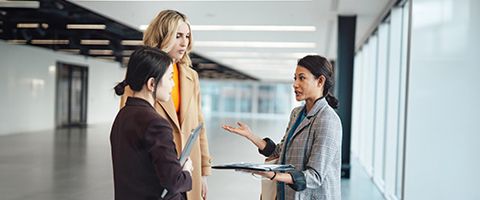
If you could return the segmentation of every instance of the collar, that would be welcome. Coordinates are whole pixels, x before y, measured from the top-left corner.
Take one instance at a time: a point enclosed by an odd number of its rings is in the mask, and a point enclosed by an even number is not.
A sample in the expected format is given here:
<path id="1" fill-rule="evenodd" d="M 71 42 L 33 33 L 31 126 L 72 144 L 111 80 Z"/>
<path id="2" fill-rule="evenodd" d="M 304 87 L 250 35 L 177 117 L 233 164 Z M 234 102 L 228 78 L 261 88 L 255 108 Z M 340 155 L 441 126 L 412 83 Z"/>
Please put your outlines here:
<path id="1" fill-rule="evenodd" d="M 183 73 L 187 79 L 192 80 L 193 80 L 193 75 L 191 71 L 189 71 L 194 69 L 192 69 L 188 66 L 184 64 L 180 64 L 176 63 L 175 64 L 177 67 L 179 74 L 179 76 L 181 76 L 180 74 Z"/>
<path id="2" fill-rule="evenodd" d="M 324 97 L 320 97 L 320 98 L 316 100 L 313 107 L 312 108 L 306 115 L 307 118 L 310 118 L 315 115 L 324 107 L 328 105 L 328 103 Z M 306 112 L 306 105 L 304 107 L 304 111 L 302 112 Z"/>
<path id="3" fill-rule="evenodd" d="M 128 106 L 135 106 L 148 107 L 154 109 L 152 105 L 147 101 L 141 98 L 135 97 L 128 97 L 126 102 L 125 105 Z"/>

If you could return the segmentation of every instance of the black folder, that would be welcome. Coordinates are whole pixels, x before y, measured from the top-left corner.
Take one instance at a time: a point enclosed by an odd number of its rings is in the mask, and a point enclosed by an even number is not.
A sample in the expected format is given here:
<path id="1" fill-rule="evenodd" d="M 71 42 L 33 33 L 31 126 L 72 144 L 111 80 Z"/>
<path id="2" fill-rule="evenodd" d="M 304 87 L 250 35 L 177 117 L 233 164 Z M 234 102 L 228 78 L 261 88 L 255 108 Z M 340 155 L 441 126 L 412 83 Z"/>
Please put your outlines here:
<path id="1" fill-rule="evenodd" d="M 212 168 L 217 169 L 228 169 L 243 170 L 264 171 L 281 171 L 279 172 L 290 171 L 295 170 L 294 166 L 290 164 L 287 165 L 283 164 L 265 164 L 245 163 L 231 163 L 233 164 L 228 164 L 218 165 L 212 166 Z"/>

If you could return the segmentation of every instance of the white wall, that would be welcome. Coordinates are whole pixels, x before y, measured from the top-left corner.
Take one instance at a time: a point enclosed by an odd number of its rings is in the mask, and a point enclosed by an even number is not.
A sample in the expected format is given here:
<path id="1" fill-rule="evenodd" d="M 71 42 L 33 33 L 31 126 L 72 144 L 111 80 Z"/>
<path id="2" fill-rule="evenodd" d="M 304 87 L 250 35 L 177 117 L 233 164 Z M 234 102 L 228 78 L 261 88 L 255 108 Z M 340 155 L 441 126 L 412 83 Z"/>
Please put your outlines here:
<path id="1" fill-rule="evenodd" d="M 473 200 L 480 199 L 479 183 L 480 177 L 480 158 L 478 154 L 480 150 L 480 83 L 479 79 L 480 71 L 479 57 L 480 53 L 480 0 L 414 0 L 412 4 L 412 35 L 409 79 L 407 116 L 405 174 L 405 200 L 421 200 L 425 199 L 448 200 L 452 199 Z"/>
<path id="2" fill-rule="evenodd" d="M 388 59 L 389 51 L 389 41 L 390 23 L 384 23 L 379 26 L 378 35 L 378 41 L 377 64 L 375 75 L 376 76 L 374 102 L 375 109 L 374 114 L 374 131 L 373 129 L 374 137 L 374 158 L 373 162 L 374 176 L 374 180 L 378 187 L 383 191 L 384 185 L 384 169 L 385 161 L 384 163 L 385 153 L 385 132 L 386 110 L 386 106 L 387 102 L 386 95 L 388 83 L 387 76 L 389 65 Z"/>
<path id="3" fill-rule="evenodd" d="M 110 123 L 118 110 L 119 102 L 119 98 L 114 95 L 113 88 L 116 82 L 121 81 L 125 73 L 118 63 L 60 53 L 46 49 L 22 45 L 14 45 L 8 44 L 1 40 L 0 43 L 0 91 L 2 95 L 0 99 L 0 135 L 26 132 L 50 129 L 54 129 L 55 95 L 55 72 L 50 70 L 54 69 L 57 61 L 75 64 L 86 65 L 89 67 L 87 122 L 89 124 L 104 123 Z"/>
<path id="4" fill-rule="evenodd" d="M 373 155 L 374 151 L 374 133 L 375 123 L 374 119 L 375 115 L 375 90 L 377 62 L 378 48 L 378 35 L 373 35 L 369 40 L 365 50 L 366 56 L 362 69 L 364 78 L 362 95 L 364 99 L 363 101 L 362 112 L 364 115 L 362 118 L 362 122 L 363 134 L 362 138 L 364 141 L 363 151 L 364 153 L 362 162 L 366 169 L 368 174 L 371 175 L 373 174 L 373 165 L 374 159 Z"/>

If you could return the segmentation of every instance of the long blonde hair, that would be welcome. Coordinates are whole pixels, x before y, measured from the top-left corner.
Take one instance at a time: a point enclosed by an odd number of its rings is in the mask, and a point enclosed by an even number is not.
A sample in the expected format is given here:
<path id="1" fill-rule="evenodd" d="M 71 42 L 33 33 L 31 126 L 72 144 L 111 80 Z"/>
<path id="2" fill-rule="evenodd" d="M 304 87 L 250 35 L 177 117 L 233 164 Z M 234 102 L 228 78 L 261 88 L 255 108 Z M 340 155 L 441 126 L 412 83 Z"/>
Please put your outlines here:
<path id="1" fill-rule="evenodd" d="M 160 48 L 162 51 L 169 52 L 172 47 L 171 41 L 176 37 L 178 27 L 180 26 L 181 22 L 183 22 L 187 24 L 190 31 L 189 43 L 187 47 L 186 51 L 184 55 L 181 59 L 177 61 L 177 64 L 182 65 L 191 66 L 191 60 L 189 54 L 192 48 L 193 39 L 190 24 L 188 20 L 186 15 L 174 10 L 163 10 L 153 19 L 144 33 L 143 40 L 144 45 Z"/>

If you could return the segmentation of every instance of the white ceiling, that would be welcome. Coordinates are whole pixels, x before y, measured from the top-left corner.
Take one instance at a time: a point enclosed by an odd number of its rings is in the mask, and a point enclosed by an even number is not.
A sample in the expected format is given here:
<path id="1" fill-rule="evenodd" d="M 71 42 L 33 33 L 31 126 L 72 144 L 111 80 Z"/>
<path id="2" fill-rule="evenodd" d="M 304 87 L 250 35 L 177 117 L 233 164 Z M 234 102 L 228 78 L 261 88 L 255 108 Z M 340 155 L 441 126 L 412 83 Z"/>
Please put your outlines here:
<path id="1" fill-rule="evenodd" d="M 138 28 L 142 25 L 146 25 L 163 9 L 174 9 L 186 14 L 193 26 L 204 25 L 220 25 L 287 26 L 314 26 L 316 31 L 211 31 L 193 30 L 194 44 L 194 52 L 213 60 L 236 69 L 265 81 L 290 81 L 296 65 L 296 60 L 309 53 L 323 55 L 334 60 L 336 56 L 337 15 L 357 14 L 357 43 L 363 38 L 390 0 L 330 0 L 250 1 L 162 1 L 111 1 L 75 0 L 73 2 L 131 26 Z M 216 47 L 211 42 L 227 42 L 250 42 L 261 47 L 235 47 L 228 46 Z M 284 48 L 288 45 L 302 45 L 307 47 Z M 283 48 L 262 47 L 266 45 L 279 45 Z"/>

